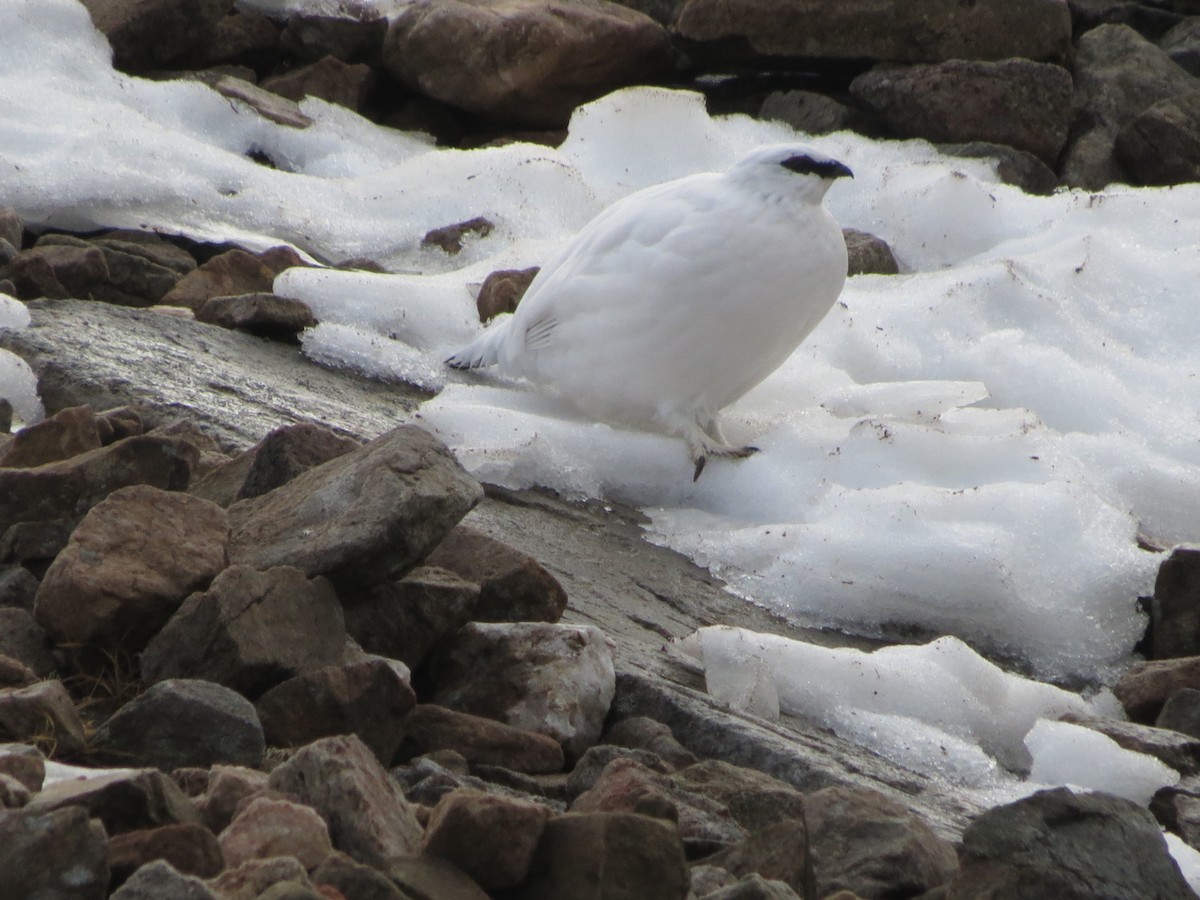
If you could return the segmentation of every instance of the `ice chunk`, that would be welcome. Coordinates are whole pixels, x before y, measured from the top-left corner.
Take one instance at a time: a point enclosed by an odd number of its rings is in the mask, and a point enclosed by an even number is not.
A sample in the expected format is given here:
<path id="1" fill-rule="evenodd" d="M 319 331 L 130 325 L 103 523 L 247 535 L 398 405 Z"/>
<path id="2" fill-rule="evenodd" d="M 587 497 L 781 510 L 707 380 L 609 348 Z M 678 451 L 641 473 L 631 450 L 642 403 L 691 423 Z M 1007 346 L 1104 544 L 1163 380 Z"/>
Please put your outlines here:
<path id="1" fill-rule="evenodd" d="M 29 425 L 44 419 L 45 411 L 37 392 L 37 380 L 29 365 L 20 357 L 9 351 L 0 348 L 0 399 L 5 399 L 9 401 L 20 424 Z"/>

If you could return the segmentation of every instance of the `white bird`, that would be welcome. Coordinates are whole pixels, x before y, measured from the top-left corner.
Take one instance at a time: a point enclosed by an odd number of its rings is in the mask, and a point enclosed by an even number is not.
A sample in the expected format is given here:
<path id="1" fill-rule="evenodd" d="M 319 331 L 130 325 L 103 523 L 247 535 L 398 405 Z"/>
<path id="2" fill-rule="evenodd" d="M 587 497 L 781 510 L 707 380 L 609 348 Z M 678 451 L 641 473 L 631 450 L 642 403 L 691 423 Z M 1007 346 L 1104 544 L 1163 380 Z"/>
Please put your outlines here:
<path id="1" fill-rule="evenodd" d="M 521 376 L 549 389 L 586 414 L 603 421 L 674 434 L 686 441 L 698 478 L 709 456 L 744 458 L 758 448 L 732 446 L 724 437 L 716 416 L 779 367 L 828 312 L 841 292 L 847 273 L 847 252 L 841 228 L 821 202 L 835 179 L 853 175 L 844 164 L 801 144 L 762 146 L 743 157 L 726 172 L 692 175 L 641 191 L 618 201 L 592 220 L 535 278 L 513 314 L 499 319 L 447 363 L 465 369 L 496 365 L 503 374 Z"/>

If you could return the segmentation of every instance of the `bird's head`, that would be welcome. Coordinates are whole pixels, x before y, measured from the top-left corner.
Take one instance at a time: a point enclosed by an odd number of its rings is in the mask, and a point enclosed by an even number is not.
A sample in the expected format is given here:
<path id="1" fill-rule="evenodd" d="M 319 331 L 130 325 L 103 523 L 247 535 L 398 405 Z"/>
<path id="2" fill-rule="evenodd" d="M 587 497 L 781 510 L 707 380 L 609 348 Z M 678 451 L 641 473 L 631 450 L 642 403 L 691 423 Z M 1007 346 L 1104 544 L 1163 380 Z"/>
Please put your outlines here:
<path id="1" fill-rule="evenodd" d="M 741 185 L 770 194 L 819 203 L 835 180 L 844 177 L 853 177 L 851 170 L 839 161 L 804 144 L 777 144 L 759 147 L 739 159 L 727 173 L 726 177 Z"/>

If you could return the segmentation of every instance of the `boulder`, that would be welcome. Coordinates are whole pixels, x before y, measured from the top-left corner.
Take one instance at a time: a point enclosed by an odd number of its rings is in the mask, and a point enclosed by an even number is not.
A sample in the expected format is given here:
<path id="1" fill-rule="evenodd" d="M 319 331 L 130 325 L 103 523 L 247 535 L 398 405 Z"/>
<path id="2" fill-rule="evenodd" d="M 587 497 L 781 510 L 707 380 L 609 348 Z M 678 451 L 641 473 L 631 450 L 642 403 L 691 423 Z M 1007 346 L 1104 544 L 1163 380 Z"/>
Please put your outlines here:
<path id="1" fill-rule="evenodd" d="M 1173 659 L 1139 661 L 1130 666 L 1113 687 L 1113 691 L 1127 714 L 1133 721 L 1152 724 L 1169 698 L 1184 688 L 1200 689 L 1200 656 L 1189 656 Z"/>
<path id="2" fill-rule="evenodd" d="M 479 585 L 479 599 L 471 618 L 478 622 L 557 622 L 566 608 L 568 598 L 560 583 L 535 559 L 482 532 L 468 526 L 457 525 L 425 559 L 423 564 L 449 570 L 465 580 Z"/>
<path id="3" fill-rule="evenodd" d="M 401 892 L 393 881 L 377 869 L 357 862 L 344 854 L 334 851 L 310 876 L 318 886 L 328 886 L 338 891 L 349 900 L 410 900 L 410 896 Z"/>
<path id="4" fill-rule="evenodd" d="M 695 763 L 679 771 L 673 778 L 677 783 L 724 805 L 738 824 L 748 831 L 756 831 L 786 819 L 806 820 L 804 796 L 789 784 L 757 770 L 734 765 L 715 759 Z"/>
<path id="5" fill-rule="evenodd" d="M 277 685 L 259 698 L 256 706 L 268 742 L 274 746 L 301 746 L 321 737 L 340 734 L 356 734 L 384 766 L 390 765 L 403 737 L 405 715 L 416 705 L 416 696 L 407 677 L 402 677 L 391 662 L 379 657 L 371 657 L 361 661 L 309 670 Z"/>
<path id="6" fill-rule="evenodd" d="M 1070 73 L 1060 66 L 1021 59 L 1008 59 L 994 62 L 959 60 L 903 67 L 882 66 L 862 74 L 851 83 L 851 94 L 873 110 L 892 132 L 904 137 L 920 137 L 936 142 L 960 142 L 983 141 L 1006 145 L 1033 153 L 1052 166 L 1066 141 L 1073 85 Z"/>
<path id="7" fill-rule="evenodd" d="M 212 682 L 188 679 L 172 679 L 159 682 L 123 706 L 97 729 L 94 742 L 96 754 L 114 763 L 153 766 L 165 771 L 187 766 L 208 767 L 218 763 L 251 767 L 261 764 L 265 745 L 263 731 L 252 704 L 236 692 Z"/>
<path id="8" fill-rule="evenodd" d="M 32 249 L 21 256 L 41 256 L 50 261 L 56 277 L 75 296 L 132 307 L 145 307 L 154 305 L 179 282 L 181 274 L 177 267 L 165 265 L 126 242 L 93 241 L 66 234 L 49 233 L 39 238 Z M 98 248 L 104 259 L 103 271 L 87 269 L 76 273 L 63 272 L 61 266 L 73 256 L 71 248 L 83 259 Z M 72 282 L 71 278 L 86 276 L 88 281 Z M 14 259 L 15 271 L 21 271 L 21 262 Z"/>
<path id="9" fill-rule="evenodd" d="M 227 328 L 241 330 L 259 337 L 295 343 L 299 342 L 299 333 L 317 324 L 310 308 L 301 301 L 264 292 L 230 296 L 209 297 L 195 312 L 195 320 Z"/>
<path id="10" fill-rule="evenodd" d="M 100 448 L 103 444 L 97 417 L 89 407 L 81 406 L 64 409 L 45 419 L 18 432 L 11 441 L 0 447 L 0 467 L 30 468 L 65 459 Z"/>
<path id="11" fill-rule="evenodd" d="M 380 865 L 390 857 L 414 854 L 418 851 L 422 836 L 422 828 L 412 807 L 366 745 L 356 736 L 325 737 L 302 748 L 290 759 L 272 772 L 269 783 L 272 788 L 295 795 L 318 812 L 327 823 L 334 847 L 369 865 Z"/>
<path id="12" fill-rule="evenodd" d="M 824 897 L 838 890 L 849 890 L 865 898 L 893 893 L 915 896 L 946 884 L 954 878 L 958 865 L 954 845 L 934 833 L 918 816 L 876 791 L 850 787 L 830 787 L 805 795 L 805 812 L 818 896 Z"/>
<path id="13" fill-rule="evenodd" d="M 44 630 L 35 622 L 30 612 L 20 608 L 0 607 L 0 655 L 6 656 L 27 666 L 40 677 L 48 677 L 57 667 L 57 661 L 48 644 Z"/>
<path id="14" fill-rule="evenodd" d="M 470 623 L 443 644 L 427 664 L 432 689 L 431 702 L 461 711 L 490 717 L 514 726 L 551 736 L 560 742 L 569 760 L 573 760 L 597 742 L 615 692 L 615 675 L 610 641 L 597 627 L 540 623 L 497 624 Z"/>
<path id="15" fill-rule="evenodd" d="M 806 900 L 815 900 L 819 897 L 825 897 L 826 893 L 814 888 L 814 856 L 804 819 L 785 819 L 753 833 L 738 845 L 704 858 L 705 864 L 723 869 L 740 878 L 745 878 L 757 873 L 766 880 L 781 881 Z"/>
<path id="16" fill-rule="evenodd" d="M 108 840 L 107 851 L 112 884 L 119 885 L 145 864 L 158 860 L 166 860 L 178 873 L 205 878 L 216 876 L 225 866 L 222 850 L 216 838 L 207 828 L 195 823 L 181 823 L 131 831 L 115 835 Z"/>
<path id="17" fill-rule="evenodd" d="M 228 867 L 236 867 L 249 860 L 283 856 L 296 858 L 309 872 L 320 865 L 333 851 L 327 827 L 324 820 L 310 806 L 264 797 L 250 801 L 219 835 L 219 845 Z"/>
<path id="18" fill-rule="evenodd" d="M 107 894 L 109 875 L 104 827 L 79 805 L 54 810 L 38 809 L 10 810 L 0 813 L 0 880 L 6 895 L 15 898 L 77 898 L 81 900 L 102 900 Z"/>
<path id="19" fill-rule="evenodd" d="M 318 900 L 318 895 L 302 864 L 292 857 L 278 856 L 267 859 L 250 859 L 235 867 L 229 868 L 207 883 L 222 900 L 270 900 L 268 892 L 283 891 L 272 896 L 294 900 Z"/>
<path id="20" fill-rule="evenodd" d="M 360 448 L 309 470 L 264 496 L 240 501 L 229 508 L 232 526 L 230 561 L 262 569 L 280 565 L 295 565 L 311 576 L 322 574 L 349 588 L 374 584 L 404 574 L 419 562 L 482 497 L 480 485 L 464 471 L 440 440 L 413 425 L 399 426 Z"/>
<path id="21" fill-rule="evenodd" d="M 0 565 L 0 607 L 20 609 L 32 612 L 39 583 L 37 578 L 22 565 Z"/>
<path id="22" fill-rule="evenodd" d="M 83 244 L 50 244 L 21 251 L 4 266 L 0 273 L 12 280 L 17 298 L 25 300 L 41 297 L 60 299 L 71 297 L 87 299 L 91 296 L 93 287 L 109 280 L 109 271 L 105 256 L 100 248 L 81 242 Z"/>
<path id="23" fill-rule="evenodd" d="M 307 669 L 340 663 L 346 639 L 341 607 L 331 585 L 323 578 L 309 579 L 300 569 L 284 566 L 259 571 L 240 564 L 221 571 L 205 592 L 192 594 L 147 646 L 141 658 L 141 674 L 148 683 L 171 678 L 198 678 L 224 685 L 252 698 Z"/>
<path id="24" fill-rule="evenodd" d="M 365 15 L 361 18 L 338 17 L 291 11 L 280 37 L 283 48 L 295 58 L 308 62 L 314 62 L 330 55 L 347 63 L 362 62 L 374 66 L 380 63 L 381 51 L 387 31 L 388 22 L 385 17 Z"/>
<path id="25" fill-rule="evenodd" d="M 268 785 L 269 779 L 268 773 L 245 767 L 216 764 L 206 771 L 207 783 L 196 805 L 206 826 L 215 834 L 219 834 L 232 820 L 240 809 L 253 797 L 266 796 L 272 792 Z"/>
<path id="26" fill-rule="evenodd" d="M 208 501 L 147 485 L 134 485 L 113 492 L 88 512 L 40 583 L 35 605 L 35 619 L 56 641 L 119 646 L 130 652 L 139 652 L 193 591 L 205 588 L 226 565 L 226 544 L 230 533 L 225 511 Z"/>
<path id="27" fill-rule="evenodd" d="M 555 0 L 419 0 L 405 7 L 390 25 L 383 52 L 383 65 L 406 86 L 444 103 L 492 119 L 510 120 L 530 127 L 559 128 L 566 124 L 575 106 L 668 68 L 668 42 L 665 30 L 648 16 L 605 0 L 582 0 L 568 3 Z"/>
<path id="28" fill-rule="evenodd" d="M 112 0 L 85 0 L 85 5 L 97 29 L 103 33 L 113 48 L 114 66 L 125 71 L 144 71 L 175 61 L 212 36 L 220 19 L 231 8 L 232 0 Z"/>
<path id="29" fill-rule="evenodd" d="M 267 71 L 279 63 L 281 38 L 279 26 L 266 16 L 251 12 L 244 12 L 235 10 L 218 21 L 212 37 L 202 45 L 193 48 L 186 58 L 186 68 L 204 69 L 216 66 L 243 65 L 259 71 Z"/>
<path id="30" fill-rule="evenodd" d="M 1200 740 L 1200 690 L 1193 688 L 1183 688 L 1170 695 L 1154 723 L 1158 728 L 1170 730 Z"/>
<path id="31" fill-rule="evenodd" d="M 35 793 L 42 789 L 45 773 L 45 758 L 37 748 L 31 745 L 19 743 L 0 744 L 0 773 L 12 778 L 21 784 L 29 791 Z"/>
<path id="32" fill-rule="evenodd" d="M 270 293 L 278 271 L 257 255 L 238 249 L 233 249 L 212 258 L 181 279 L 160 301 L 164 305 L 186 307 L 198 312 L 210 298 Z"/>
<path id="33" fill-rule="evenodd" d="M 156 860 L 140 867 L 111 896 L 112 900 L 161 900 L 168 897 L 172 900 L 222 900 L 199 878 L 181 873 L 164 860 Z"/>
<path id="34" fill-rule="evenodd" d="M 400 579 L 389 580 L 360 591 L 343 592 L 346 630 L 366 651 L 402 661 L 412 669 L 419 667 L 437 642 L 472 620 L 479 601 L 480 586 L 443 569 L 421 565 Z"/>
<path id="35" fill-rule="evenodd" d="M 815 135 L 830 133 L 851 128 L 857 117 L 854 109 L 824 94 L 802 90 L 774 91 L 765 97 L 758 111 L 757 118 L 785 122 L 797 131 Z"/>
<path id="36" fill-rule="evenodd" d="M 431 704 L 418 704 L 405 718 L 403 724 L 404 737 L 399 756 L 409 758 L 442 750 L 455 750 L 471 765 L 499 766 L 517 772 L 536 774 L 561 772 L 564 765 L 562 747 L 556 740 L 542 734 L 513 727 L 491 719 L 460 712 Z"/>
<path id="37" fill-rule="evenodd" d="M 667 725 L 645 716 L 632 716 L 618 721 L 611 725 L 604 736 L 604 742 L 614 746 L 651 751 L 675 768 L 683 768 L 698 763 L 698 757 L 679 743 Z"/>
<path id="38" fill-rule="evenodd" d="M 1191 900 L 1195 897 L 1171 856 L 1158 825 L 1147 810 L 1127 800 L 1100 793 L 1076 794 L 1065 788 L 1042 791 L 1018 801 L 988 810 L 975 819 L 963 834 L 959 873 L 944 896 L 949 900 L 986 897 L 990 900 L 1094 900 L 1097 896 L 1113 900 L 1142 900 L 1149 898 Z"/>
<path id="39" fill-rule="evenodd" d="M 1159 39 L 1158 46 L 1177 64 L 1193 75 L 1200 76 L 1200 16 L 1192 15 L 1176 24 Z"/>
<path id="40" fill-rule="evenodd" d="M 684 0 L 674 18 L 673 31 L 686 41 L 712 45 L 711 55 L 756 55 L 854 61 L 870 59 L 904 62 L 937 62 L 951 59 L 992 60 L 1021 57 L 1033 60 L 1064 60 L 1071 50 L 1071 21 L 1067 3 L 1056 0 L 986 0 L 965 4 L 952 0 L 911 0 L 901 3 L 852 3 L 831 5 L 821 0 Z"/>
<path id="41" fill-rule="evenodd" d="M 331 55 L 307 65 L 298 67 L 287 72 L 265 78 L 260 84 L 265 89 L 297 102 L 309 95 L 357 111 L 361 110 L 376 79 L 374 71 L 367 65 L 360 63 L 347 63 Z"/>
<path id="42" fill-rule="evenodd" d="M 525 879 L 550 812 L 544 805 L 468 790 L 458 790 L 444 796 L 431 813 L 422 846 L 422 852 L 444 859 L 462 870 L 487 891 L 496 891 L 514 887 Z"/>
<path id="43" fill-rule="evenodd" d="M 656 818 L 628 813 L 572 814 L 551 818 L 545 825 L 526 882 L 512 895 L 520 900 L 556 900 L 568 897 L 578 900 L 683 900 L 690 889 L 690 879 L 681 841 L 673 824 Z"/>
<path id="44" fill-rule="evenodd" d="M 843 234 L 846 244 L 848 256 L 848 272 L 850 276 L 864 274 L 898 274 L 899 266 L 891 248 L 884 240 L 874 235 L 853 229 L 844 229 Z"/>
<path id="45" fill-rule="evenodd" d="M 1115 143 L 1116 158 L 1134 183 L 1145 185 L 1167 185 L 1200 181 L 1200 88 L 1157 103 L 1145 110 L 1120 130 Z"/>

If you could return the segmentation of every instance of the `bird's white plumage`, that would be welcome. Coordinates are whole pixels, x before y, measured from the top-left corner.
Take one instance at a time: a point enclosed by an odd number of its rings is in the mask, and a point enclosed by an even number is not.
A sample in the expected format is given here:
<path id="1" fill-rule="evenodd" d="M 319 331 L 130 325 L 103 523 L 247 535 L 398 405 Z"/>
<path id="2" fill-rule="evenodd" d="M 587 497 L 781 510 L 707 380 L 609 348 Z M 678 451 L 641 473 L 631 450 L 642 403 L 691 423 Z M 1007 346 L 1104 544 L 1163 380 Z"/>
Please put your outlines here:
<path id="1" fill-rule="evenodd" d="M 612 205 L 587 225 L 555 259 L 541 269 L 513 315 L 496 323 L 448 362 L 461 369 L 492 365 L 546 387 L 596 419 L 674 433 L 686 439 L 699 472 L 707 455 L 745 455 L 749 448 L 730 447 L 720 432 L 715 416 L 781 365 L 836 301 L 846 277 L 847 255 L 841 229 L 821 203 L 834 178 L 850 174 L 849 169 L 804 145 L 788 144 L 759 148 L 741 159 L 727 173 L 694 175 L 638 192 Z"/>

